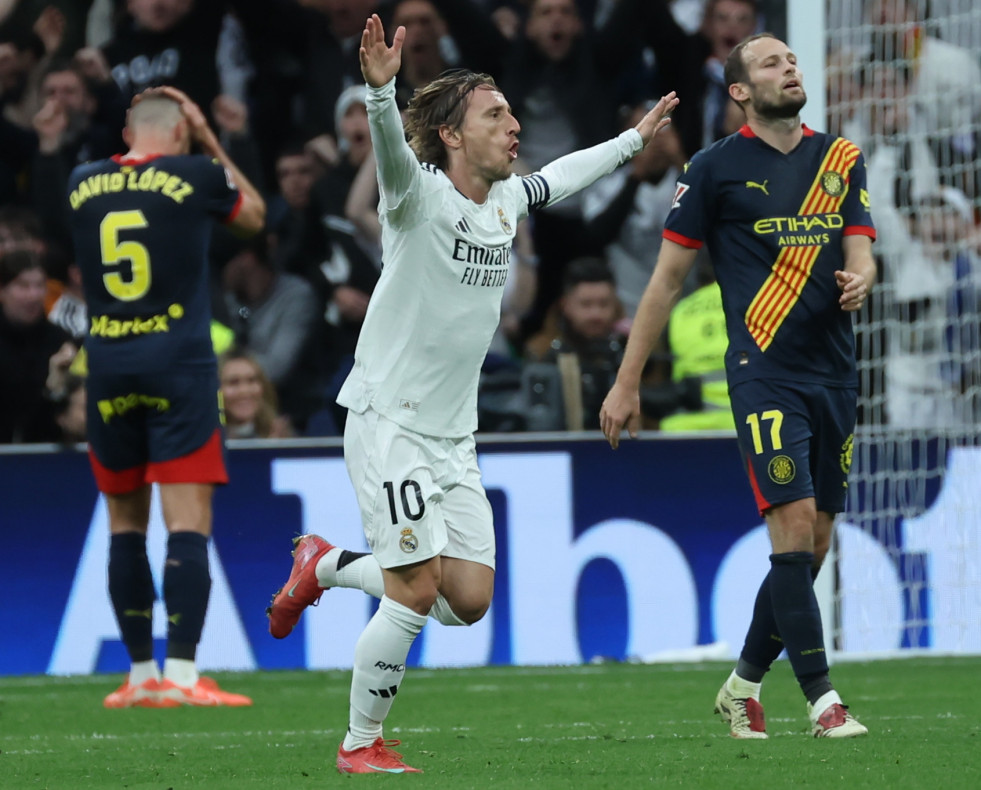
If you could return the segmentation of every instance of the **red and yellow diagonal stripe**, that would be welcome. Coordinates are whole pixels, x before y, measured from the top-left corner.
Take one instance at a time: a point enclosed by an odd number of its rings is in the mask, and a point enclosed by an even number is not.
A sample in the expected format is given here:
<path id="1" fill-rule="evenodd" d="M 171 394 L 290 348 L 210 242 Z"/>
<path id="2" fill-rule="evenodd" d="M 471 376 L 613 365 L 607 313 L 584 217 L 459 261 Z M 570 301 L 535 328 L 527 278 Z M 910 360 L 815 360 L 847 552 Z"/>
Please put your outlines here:
<path id="1" fill-rule="evenodd" d="M 798 300 L 821 250 L 820 245 L 786 247 L 781 249 L 768 277 L 749 306 L 745 316 L 746 325 L 758 346 L 763 352 L 770 346 L 776 333 Z M 847 176 L 860 153 L 858 147 L 841 137 L 832 143 L 798 212 L 798 216 L 838 212 L 848 190 Z M 840 173 L 845 181 L 841 195 L 833 197 L 822 188 L 822 176 L 829 172 Z"/>

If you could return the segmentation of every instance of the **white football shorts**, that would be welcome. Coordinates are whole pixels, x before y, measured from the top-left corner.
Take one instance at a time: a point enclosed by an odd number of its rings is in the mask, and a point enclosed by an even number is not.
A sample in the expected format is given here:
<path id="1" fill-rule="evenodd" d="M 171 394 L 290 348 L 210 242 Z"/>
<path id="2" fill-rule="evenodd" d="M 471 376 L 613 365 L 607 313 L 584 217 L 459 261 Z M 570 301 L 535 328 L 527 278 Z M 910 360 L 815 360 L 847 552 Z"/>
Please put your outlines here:
<path id="1" fill-rule="evenodd" d="M 362 413 L 348 412 L 344 435 L 344 455 L 347 469 L 356 493 L 367 543 L 382 568 L 394 568 L 441 556 L 463 559 L 495 567 L 495 539 L 492 510 L 481 482 L 473 436 L 453 439 L 427 436 L 406 429 L 371 409 Z"/>

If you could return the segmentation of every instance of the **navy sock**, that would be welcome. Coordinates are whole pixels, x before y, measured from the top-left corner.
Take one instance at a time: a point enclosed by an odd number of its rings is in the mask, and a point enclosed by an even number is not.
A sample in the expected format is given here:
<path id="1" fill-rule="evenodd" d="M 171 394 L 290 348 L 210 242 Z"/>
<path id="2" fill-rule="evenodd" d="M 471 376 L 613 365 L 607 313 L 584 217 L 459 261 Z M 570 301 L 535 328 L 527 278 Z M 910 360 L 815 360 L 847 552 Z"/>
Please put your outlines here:
<path id="1" fill-rule="evenodd" d="M 813 589 L 812 570 L 814 555 L 810 552 L 790 552 L 779 554 L 771 554 L 770 589 L 774 617 L 796 677 L 804 692 L 810 696 L 828 675 L 828 665 L 823 639 L 821 616 Z"/>
<path id="2" fill-rule="evenodd" d="M 132 662 L 145 661 L 153 659 L 152 610 L 155 597 L 152 574 L 146 552 L 146 537 L 144 533 L 124 533 L 110 535 L 108 571 L 108 589 L 119 627 L 121 638 Z"/>
<path id="3" fill-rule="evenodd" d="M 208 538 L 196 532 L 173 532 L 168 537 L 168 551 L 163 580 L 163 592 L 168 614 L 168 636 L 167 657 L 193 660 L 203 627 L 211 586 L 207 552 Z"/>
<path id="4" fill-rule="evenodd" d="M 784 645 L 779 633 L 774 615 L 770 587 L 770 574 L 768 573 L 761 584 L 754 606 L 753 616 L 736 669 L 737 674 L 742 678 L 754 682 L 761 682 L 765 674 L 784 649 Z M 812 585 L 821 567 L 813 564 L 811 570 Z"/>

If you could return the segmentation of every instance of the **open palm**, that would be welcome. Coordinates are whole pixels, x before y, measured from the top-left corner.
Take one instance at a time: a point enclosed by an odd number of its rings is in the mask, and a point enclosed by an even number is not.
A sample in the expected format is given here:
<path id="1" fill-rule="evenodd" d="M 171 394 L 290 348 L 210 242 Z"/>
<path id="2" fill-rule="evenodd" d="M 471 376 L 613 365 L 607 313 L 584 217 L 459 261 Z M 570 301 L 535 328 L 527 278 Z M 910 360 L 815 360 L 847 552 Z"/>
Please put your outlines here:
<path id="1" fill-rule="evenodd" d="M 395 32 L 392 46 L 388 47 L 385 40 L 384 28 L 378 15 L 374 13 L 367 21 L 362 36 L 359 54 L 362 73 L 368 85 L 377 88 L 386 84 L 396 75 L 400 68 L 402 47 L 405 35 L 405 28 L 400 25 Z"/>

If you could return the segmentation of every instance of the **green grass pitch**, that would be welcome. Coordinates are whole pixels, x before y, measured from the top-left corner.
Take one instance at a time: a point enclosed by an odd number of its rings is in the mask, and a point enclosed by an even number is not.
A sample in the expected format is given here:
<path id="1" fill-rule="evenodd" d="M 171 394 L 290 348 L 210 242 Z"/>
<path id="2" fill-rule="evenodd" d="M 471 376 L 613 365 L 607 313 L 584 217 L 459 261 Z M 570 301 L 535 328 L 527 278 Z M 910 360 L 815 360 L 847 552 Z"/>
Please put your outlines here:
<path id="1" fill-rule="evenodd" d="M 981 786 L 981 658 L 910 658 L 901 660 L 836 664 L 831 674 L 846 702 L 871 731 L 867 738 L 836 741 L 810 738 L 803 699 L 784 660 L 767 677 L 763 697 L 770 740 L 735 741 L 712 710 L 714 695 L 730 669 L 728 664 L 644 665 L 622 664 L 551 668 L 497 667 L 437 670 L 410 669 L 385 733 L 401 740 L 406 761 L 424 770 L 423 775 L 356 777 L 337 775 L 333 761 L 346 724 L 350 672 L 269 672 L 216 675 L 226 689 L 253 695 L 255 707 L 242 709 L 104 710 L 101 698 L 121 682 L 120 676 L 0 678 L 0 788 L 179 790 L 187 788 L 294 790 L 395 782 L 422 788 L 611 788 L 676 787 L 732 790 L 787 787 L 973 790 Z"/>

